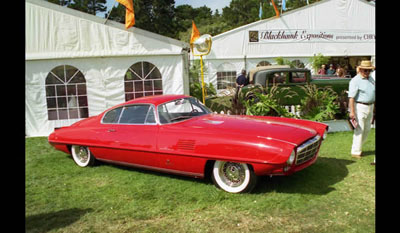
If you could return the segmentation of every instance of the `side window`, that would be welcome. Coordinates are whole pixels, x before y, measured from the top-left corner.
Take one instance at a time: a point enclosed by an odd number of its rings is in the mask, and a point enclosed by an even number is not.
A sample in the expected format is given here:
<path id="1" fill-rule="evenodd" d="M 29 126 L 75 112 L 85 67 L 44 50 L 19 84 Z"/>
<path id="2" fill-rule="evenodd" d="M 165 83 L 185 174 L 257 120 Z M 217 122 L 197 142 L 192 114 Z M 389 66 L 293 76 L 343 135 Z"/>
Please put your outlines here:
<path id="1" fill-rule="evenodd" d="M 287 75 L 288 77 L 288 72 L 275 72 L 268 75 L 268 86 L 271 86 L 285 83 L 286 79 Z"/>
<path id="2" fill-rule="evenodd" d="M 131 105 L 133 106 L 128 106 L 123 108 L 122 115 L 119 121 L 120 124 L 150 124 L 155 123 L 154 110 L 154 108 L 149 106 L 150 105 Z"/>
<path id="3" fill-rule="evenodd" d="M 305 83 L 306 81 L 306 72 L 292 72 L 292 75 L 290 81 L 289 79 L 289 83 Z"/>
<path id="4" fill-rule="evenodd" d="M 103 118 L 102 122 L 108 124 L 114 124 L 118 123 L 118 122 L 122 108 L 116 108 L 106 113 Z"/>

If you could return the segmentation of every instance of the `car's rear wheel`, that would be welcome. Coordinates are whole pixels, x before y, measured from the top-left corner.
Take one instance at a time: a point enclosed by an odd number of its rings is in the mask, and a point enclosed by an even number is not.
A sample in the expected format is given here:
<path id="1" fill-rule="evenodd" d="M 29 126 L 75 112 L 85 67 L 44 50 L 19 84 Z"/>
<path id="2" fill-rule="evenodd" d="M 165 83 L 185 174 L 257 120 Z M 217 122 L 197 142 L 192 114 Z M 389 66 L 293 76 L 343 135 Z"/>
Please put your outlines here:
<path id="1" fill-rule="evenodd" d="M 95 161 L 95 159 L 93 155 L 90 151 L 88 147 L 85 146 L 73 145 L 71 148 L 72 155 L 73 159 L 77 165 L 81 167 L 85 167 L 94 165 Z"/>
<path id="2" fill-rule="evenodd" d="M 227 192 L 234 193 L 250 192 L 255 186 L 257 182 L 257 177 L 254 172 L 249 165 L 243 163 L 239 163 L 223 161 L 215 161 L 212 172 L 212 179 L 215 185 L 223 190 Z"/>

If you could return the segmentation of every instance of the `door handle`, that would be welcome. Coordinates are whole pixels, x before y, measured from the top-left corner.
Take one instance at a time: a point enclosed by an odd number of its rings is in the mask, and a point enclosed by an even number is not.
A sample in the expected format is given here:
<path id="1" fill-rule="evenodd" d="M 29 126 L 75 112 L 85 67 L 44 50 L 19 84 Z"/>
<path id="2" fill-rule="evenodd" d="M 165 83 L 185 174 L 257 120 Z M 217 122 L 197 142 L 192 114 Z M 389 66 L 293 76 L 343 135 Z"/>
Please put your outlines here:
<path id="1" fill-rule="evenodd" d="M 116 129 L 108 129 L 107 132 L 116 132 Z"/>

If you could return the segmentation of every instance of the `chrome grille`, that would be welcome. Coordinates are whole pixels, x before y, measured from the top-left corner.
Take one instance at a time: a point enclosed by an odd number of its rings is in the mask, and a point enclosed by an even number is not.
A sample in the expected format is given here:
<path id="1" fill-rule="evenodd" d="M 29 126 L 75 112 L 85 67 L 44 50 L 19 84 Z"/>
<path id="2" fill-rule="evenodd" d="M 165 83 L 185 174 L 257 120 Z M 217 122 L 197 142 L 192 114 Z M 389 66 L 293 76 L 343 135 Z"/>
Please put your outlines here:
<path id="1" fill-rule="evenodd" d="M 310 160 L 317 152 L 318 148 L 320 144 L 320 138 L 322 138 L 318 135 L 308 140 L 302 144 L 297 148 L 297 152 L 296 165 L 298 165 L 306 162 Z"/>

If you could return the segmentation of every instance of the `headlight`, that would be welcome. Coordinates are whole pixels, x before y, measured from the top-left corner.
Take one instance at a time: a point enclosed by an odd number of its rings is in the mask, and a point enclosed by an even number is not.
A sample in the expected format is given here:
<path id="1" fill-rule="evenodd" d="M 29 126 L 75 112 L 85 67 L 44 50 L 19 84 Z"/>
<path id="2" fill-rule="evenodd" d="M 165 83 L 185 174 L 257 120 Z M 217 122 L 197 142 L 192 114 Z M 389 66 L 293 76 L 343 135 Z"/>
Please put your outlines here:
<path id="1" fill-rule="evenodd" d="M 323 135 L 323 140 L 325 140 L 326 139 L 328 134 L 328 130 L 326 129 Z"/>
<path id="2" fill-rule="evenodd" d="M 287 159 L 287 164 L 290 165 L 292 165 L 295 159 L 295 149 L 294 149 L 291 154 L 288 160 Z"/>

